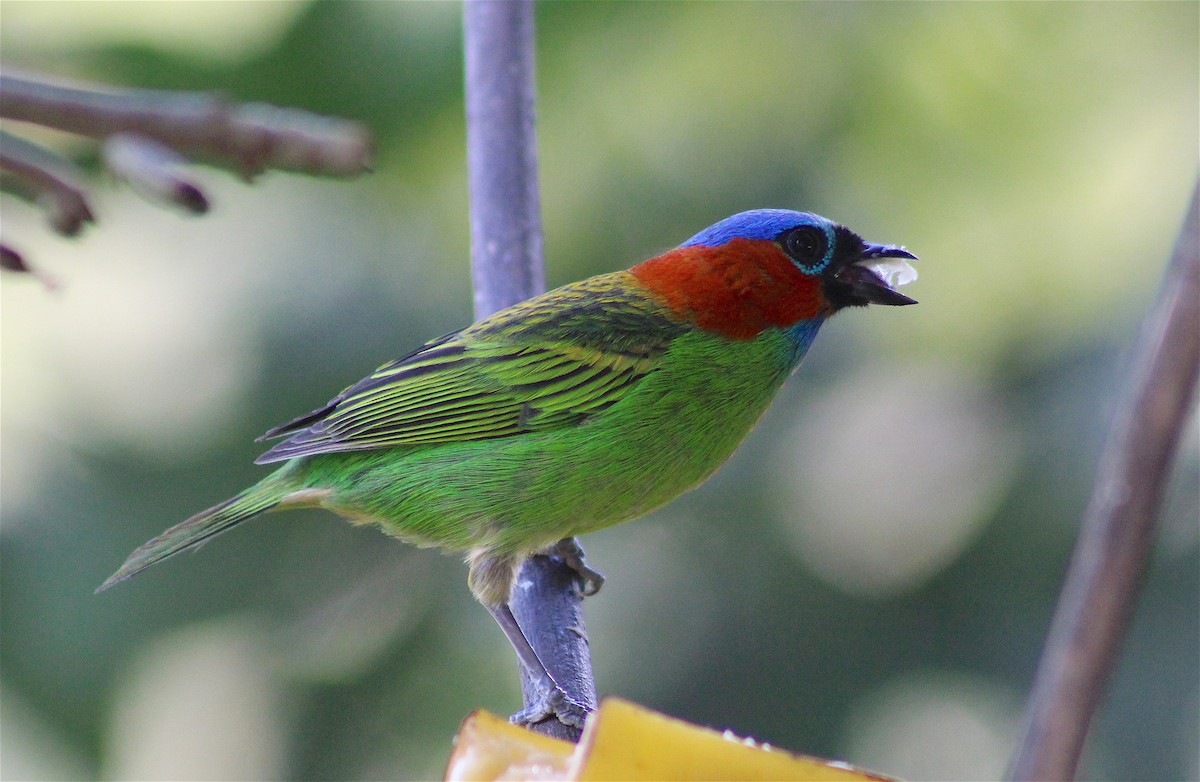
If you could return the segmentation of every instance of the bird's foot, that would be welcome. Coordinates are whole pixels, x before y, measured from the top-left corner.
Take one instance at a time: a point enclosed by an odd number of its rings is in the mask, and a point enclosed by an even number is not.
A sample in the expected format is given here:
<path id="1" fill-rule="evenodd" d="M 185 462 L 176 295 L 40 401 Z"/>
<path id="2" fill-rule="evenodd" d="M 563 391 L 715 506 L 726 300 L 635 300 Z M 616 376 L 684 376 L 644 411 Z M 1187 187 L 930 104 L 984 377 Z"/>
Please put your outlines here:
<path id="1" fill-rule="evenodd" d="M 605 580 L 604 575 L 586 564 L 584 552 L 577 539 L 572 537 L 562 539 L 551 549 L 551 553 L 561 558 L 568 567 L 575 572 L 580 581 L 580 591 L 583 596 L 589 597 L 598 593 Z"/>
<path id="2" fill-rule="evenodd" d="M 556 687 L 543 694 L 539 701 L 510 716 L 510 723 L 527 727 L 540 723 L 547 719 L 554 718 L 567 725 L 582 729 L 590 710 L 587 706 L 574 700 L 560 688 Z"/>

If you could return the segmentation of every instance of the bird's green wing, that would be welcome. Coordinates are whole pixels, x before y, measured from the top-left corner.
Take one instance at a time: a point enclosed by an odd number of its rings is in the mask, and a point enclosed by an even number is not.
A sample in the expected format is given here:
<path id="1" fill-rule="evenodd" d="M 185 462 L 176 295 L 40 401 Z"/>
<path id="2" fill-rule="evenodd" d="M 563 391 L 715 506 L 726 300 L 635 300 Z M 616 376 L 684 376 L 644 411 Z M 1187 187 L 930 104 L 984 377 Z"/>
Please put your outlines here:
<path id="1" fill-rule="evenodd" d="M 665 309 L 616 273 L 561 288 L 503 311 L 460 332 L 432 341 L 413 353 L 385 365 L 317 410 L 269 432 L 264 437 L 292 434 L 256 460 L 262 464 L 312 454 L 496 438 L 575 425 L 615 404 L 658 364 L 668 344 L 687 327 L 668 316 Z"/>

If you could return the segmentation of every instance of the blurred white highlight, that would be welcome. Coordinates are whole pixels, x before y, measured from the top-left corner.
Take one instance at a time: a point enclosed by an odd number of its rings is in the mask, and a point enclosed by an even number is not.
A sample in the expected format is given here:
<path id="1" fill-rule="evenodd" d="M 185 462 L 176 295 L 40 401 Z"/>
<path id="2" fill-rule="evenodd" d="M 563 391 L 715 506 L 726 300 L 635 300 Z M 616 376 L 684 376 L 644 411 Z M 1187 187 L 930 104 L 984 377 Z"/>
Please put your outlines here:
<path id="1" fill-rule="evenodd" d="M 229 621 L 193 627 L 151 641 L 115 694 L 106 755 L 106 779 L 214 780 L 223 779 L 276 779 L 284 777 L 285 733 L 280 716 L 281 692 L 265 653 L 258 645 L 252 622 Z"/>
<path id="2" fill-rule="evenodd" d="M 941 674 L 937 675 L 909 675 L 884 686 L 858 703 L 849 718 L 845 756 L 854 764 L 914 780 L 1001 780 L 1017 736 L 1020 712 L 1018 696 L 980 677 Z"/>
<path id="3" fill-rule="evenodd" d="M 930 364 L 919 366 L 879 365 L 847 377 L 805 408 L 774 461 L 779 468 L 776 512 L 799 560 L 824 580 L 848 593 L 879 598 L 914 588 L 953 561 L 977 534 L 1011 475 L 1017 456 L 1014 438 L 1007 432 L 1000 406 L 987 398 L 982 385 L 948 365 Z"/>

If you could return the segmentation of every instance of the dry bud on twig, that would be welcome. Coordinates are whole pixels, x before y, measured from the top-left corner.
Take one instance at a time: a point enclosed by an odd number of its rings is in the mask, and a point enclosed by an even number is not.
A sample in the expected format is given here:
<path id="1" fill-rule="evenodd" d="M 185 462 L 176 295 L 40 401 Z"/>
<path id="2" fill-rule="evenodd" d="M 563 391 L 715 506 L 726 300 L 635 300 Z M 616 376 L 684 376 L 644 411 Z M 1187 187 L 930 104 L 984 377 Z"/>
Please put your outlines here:
<path id="1" fill-rule="evenodd" d="M 47 289 L 52 291 L 58 288 L 57 280 L 50 276 L 29 266 L 21 254 L 6 245 L 0 244 L 0 269 L 13 272 L 30 274 L 41 282 Z"/>
<path id="2" fill-rule="evenodd" d="M 149 200 L 183 207 L 191 213 L 202 214 L 208 210 L 208 201 L 199 187 L 182 176 L 180 170 L 187 162 L 183 156 L 155 141 L 129 133 L 118 133 L 108 138 L 103 144 L 103 155 L 106 166 L 112 173 L 125 180 L 137 191 Z"/>

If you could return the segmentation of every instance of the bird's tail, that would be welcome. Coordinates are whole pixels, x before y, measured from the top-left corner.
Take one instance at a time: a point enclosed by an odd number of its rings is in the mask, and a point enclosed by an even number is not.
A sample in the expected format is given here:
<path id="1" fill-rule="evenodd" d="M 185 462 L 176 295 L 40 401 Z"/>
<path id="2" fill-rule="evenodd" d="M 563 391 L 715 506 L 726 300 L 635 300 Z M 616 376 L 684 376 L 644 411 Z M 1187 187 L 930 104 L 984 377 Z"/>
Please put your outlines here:
<path id="1" fill-rule="evenodd" d="M 254 486 L 223 502 L 199 513 L 170 528 L 133 551 L 121 567 L 95 591 L 100 592 L 137 574 L 157 563 L 186 549 L 196 546 L 246 520 L 282 504 L 292 506 L 306 503 L 288 501 L 297 493 L 296 482 L 287 476 L 286 466 Z"/>

